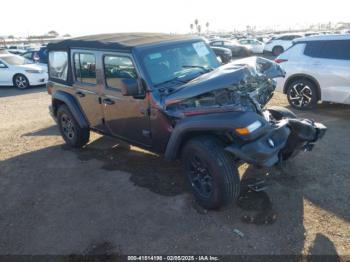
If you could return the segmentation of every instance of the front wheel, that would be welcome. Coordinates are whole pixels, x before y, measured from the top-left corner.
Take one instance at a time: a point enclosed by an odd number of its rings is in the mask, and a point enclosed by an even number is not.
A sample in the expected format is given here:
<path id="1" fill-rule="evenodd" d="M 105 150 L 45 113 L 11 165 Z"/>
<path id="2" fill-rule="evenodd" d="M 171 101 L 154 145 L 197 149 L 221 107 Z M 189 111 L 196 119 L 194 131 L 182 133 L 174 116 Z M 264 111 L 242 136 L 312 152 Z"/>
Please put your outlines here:
<path id="1" fill-rule="evenodd" d="M 13 83 L 15 87 L 21 89 L 25 89 L 29 87 L 29 81 L 25 75 L 21 74 L 16 74 L 18 75 L 15 75 L 13 79 Z"/>
<path id="2" fill-rule="evenodd" d="M 240 190 L 240 179 L 232 156 L 224 151 L 224 147 L 220 141 L 215 138 L 208 136 L 202 136 L 190 140 L 184 147 L 182 154 L 182 156 L 185 172 L 189 181 L 192 191 L 196 200 L 203 208 L 210 209 L 216 209 L 227 206 L 236 201 Z"/>

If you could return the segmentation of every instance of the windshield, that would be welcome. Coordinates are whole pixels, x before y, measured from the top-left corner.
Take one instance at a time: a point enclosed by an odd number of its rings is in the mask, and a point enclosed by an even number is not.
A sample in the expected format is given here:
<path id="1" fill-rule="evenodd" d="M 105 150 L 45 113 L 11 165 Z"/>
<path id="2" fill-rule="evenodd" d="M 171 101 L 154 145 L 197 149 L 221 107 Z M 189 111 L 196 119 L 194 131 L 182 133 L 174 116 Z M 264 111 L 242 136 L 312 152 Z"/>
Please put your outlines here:
<path id="1" fill-rule="evenodd" d="M 143 54 L 142 62 L 146 72 L 150 80 L 155 87 L 162 86 L 166 84 L 176 85 L 190 81 L 200 75 L 208 72 L 220 66 L 220 64 L 213 52 L 204 42 L 200 41 L 201 42 L 191 42 L 146 50 Z"/>
<path id="2" fill-rule="evenodd" d="M 8 64 L 11 65 L 23 65 L 33 63 L 28 60 L 20 56 L 16 56 L 14 55 L 12 56 L 3 56 L 2 59 L 3 60 Z"/>

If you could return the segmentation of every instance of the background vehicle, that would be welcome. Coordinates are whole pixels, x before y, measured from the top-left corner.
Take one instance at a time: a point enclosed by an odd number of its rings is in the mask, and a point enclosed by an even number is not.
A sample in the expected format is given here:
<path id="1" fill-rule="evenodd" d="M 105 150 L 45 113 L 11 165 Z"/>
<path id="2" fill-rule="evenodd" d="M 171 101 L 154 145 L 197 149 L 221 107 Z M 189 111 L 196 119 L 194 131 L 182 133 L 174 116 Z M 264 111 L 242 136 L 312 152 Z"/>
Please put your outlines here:
<path id="1" fill-rule="evenodd" d="M 264 49 L 264 43 L 258 40 L 254 39 L 242 39 L 237 41 L 242 45 L 246 46 L 251 52 L 255 54 L 259 54 L 263 53 Z"/>
<path id="2" fill-rule="evenodd" d="M 23 57 L 31 61 L 42 64 L 47 64 L 48 60 L 47 49 L 46 47 L 42 47 L 38 50 L 34 50 L 26 51 L 25 53 L 21 54 Z"/>
<path id="3" fill-rule="evenodd" d="M 0 85 L 7 86 L 12 85 L 18 88 L 23 89 L 27 88 L 30 86 L 41 85 L 46 84 L 47 80 L 47 74 L 45 70 L 41 67 L 20 56 L 15 55 L 11 54 L 0 54 Z"/>
<path id="4" fill-rule="evenodd" d="M 346 104 L 350 104 L 350 35 L 327 35 L 307 37 L 298 39 L 292 47 L 275 59 L 286 71 L 286 78 L 282 79 L 278 79 L 278 90 L 286 93 L 290 104 L 294 107 L 300 109 L 307 109 L 313 107 L 319 100 Z"/>
<path id="5" fill-rule="evenodd" d="M 276 36 L 271 38 L 270 40 L 266 42 L 264 49 L 264 52 L 272 52 L 273 55 L 277 56 L 279 55 L 289 48 L 293 44 L 293 40 L 299 38 L 303 36 L 302 34 L 284 34 L 282 35 Z"/>
<path id="6" fill-rule="evenodd" d="M 230 49 L 226 48 L 211 46 L 212 49 L 216 55 L 217 56 L 221 58 L 222 63 L 227 63 L 231 61 L 232 57 L 232 53 Z"/>
<path id="7" fill-rule="evenodd" d="M 251 54 L 251 51 L 246 47 L 242 45 L 241 45 L 237 42 L 230 40 L 231 41 L 225 40 L 217 40 L 210 42 L 210 46 L 218 47 L 222 47 L 230 49 L 232 53 L 232 56 L 237 56 L 242 57 L 247 56 Z"/>
<path id="8" fill-rule="evenodd" d="M 208 209 L 219 208 L 234 203 L 239 194 L 240 182 L 235 161 L 241 160 L 259 166 L 270 167 L 289 158 L 298 152 L 312 147 L 313 143 L 325 133 L 325 127 L 321 124 L 306 120 L 300 120 L 291 112 L 286 109 L 276 108 L 268 110 L 262 109 L 273 95 L 276 83 L 272 79 L 285 74 L 276 63 L 266 59 L 254 57 L 221 66 L 214 53 L 203 40 L 187 36 L 144 33 L 125 33 L 81 37 L 48 45 L 49 55 L 49 74 L 48 91 L 52 96 L 51 114 L 57 122 L 62 136 L 67 144 L 73 147 L 83 147 L 89 140 L 90 130 L 120 138 L 128 142 L 159 154 L 163 154 L 168 161 L 182 158 L 184 169 L 193 193 L 199 204 Z"/>

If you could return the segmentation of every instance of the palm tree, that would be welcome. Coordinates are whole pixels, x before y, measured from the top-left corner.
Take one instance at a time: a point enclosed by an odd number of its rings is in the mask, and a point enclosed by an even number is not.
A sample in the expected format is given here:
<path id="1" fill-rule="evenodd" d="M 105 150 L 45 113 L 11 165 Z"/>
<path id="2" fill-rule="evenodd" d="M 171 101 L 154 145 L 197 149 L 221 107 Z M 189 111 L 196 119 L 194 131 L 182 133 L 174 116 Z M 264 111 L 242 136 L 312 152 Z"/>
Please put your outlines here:
<path id="1" fill-rule="evenodd" d="M 197 27 L 199 23 L 198 19 L 195 19 L 194 23 L 196 26 Z"/>
<path id="2" fill-rule="evenodd" d="M 201 25 L 198 25 L 197 28 L 199 35 L 201 32 Z"/>
<path id="3" fill-rule="evenodd" d="M 209 33 L 209 24 L 210 26 L 209 22 L 206 23 L 207 33 Z"/>
<path id="4" fill-rule="evenodd" d="M 194 24 L 193 26 L 192 22 L 190 25 L 191 33 L 193 33 Z"/>

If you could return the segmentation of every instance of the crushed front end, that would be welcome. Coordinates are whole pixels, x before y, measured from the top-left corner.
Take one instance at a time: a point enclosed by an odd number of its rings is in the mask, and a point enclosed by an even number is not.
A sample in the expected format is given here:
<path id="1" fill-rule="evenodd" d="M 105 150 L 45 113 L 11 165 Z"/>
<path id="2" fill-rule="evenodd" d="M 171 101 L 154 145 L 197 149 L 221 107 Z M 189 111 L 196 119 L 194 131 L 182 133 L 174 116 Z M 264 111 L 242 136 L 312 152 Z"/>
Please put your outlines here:
<path id="1" fill-rule="evenodd" d="M 291 158 L 301 151 L 310 151 L 317 140 L 325 134 L 326 128 L 323 124 L 306 119 L 298 119 L 292 112 L 285 114 L 286 108 L 276 115 L 276 110 L 270 110 L 264 108 L 273 95 L 276 85 L 275 77 L 284 77 L 285 73 L 278 64 L 266 59 L 254 57 L 248 59 L 244 59 L 223 66 L 190 82 L 164 96 L 164 113 L 174 120 L 174 129 L 169 145 L 176 145 L 182 133 L 187 131 L 194 132 L 209 132 L 221 138 L 225 143 L 225 149 L 239 159 L 255 165 L 269 167 Z M 167 147 L 166 157 L 171 158 L 174 147 Z"/>

